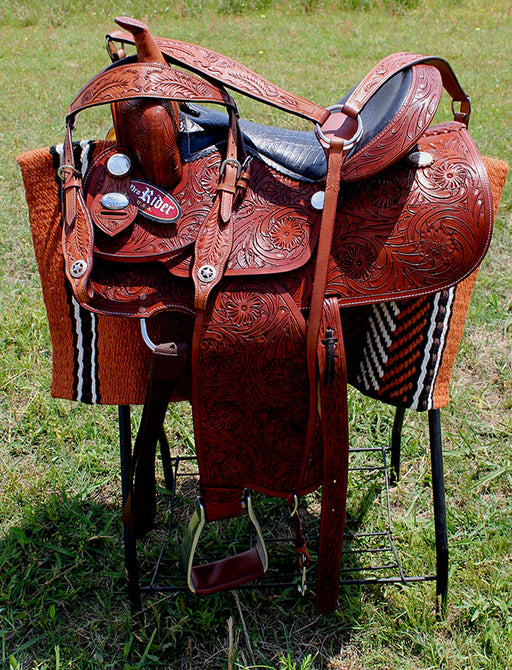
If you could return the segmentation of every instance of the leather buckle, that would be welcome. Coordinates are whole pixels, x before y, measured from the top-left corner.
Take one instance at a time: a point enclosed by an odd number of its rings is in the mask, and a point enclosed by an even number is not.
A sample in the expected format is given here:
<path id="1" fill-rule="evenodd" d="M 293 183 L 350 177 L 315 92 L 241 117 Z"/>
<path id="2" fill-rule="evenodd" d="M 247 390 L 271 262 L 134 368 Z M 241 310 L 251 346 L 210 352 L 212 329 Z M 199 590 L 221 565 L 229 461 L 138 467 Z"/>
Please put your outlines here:
<path id="1" fill-rule="evenodd" d="M 223 161 L 220 167 L 219 178 L 223 178 L 224 176 L 227 165 L 231 165 L 236 168 L 237 172 L 236 181 L 239 178 L 242 171 L 242 166 L 240 162 L 236 159 L 232 158 L 228 158 Z"/>
<path id="2" fill-rule="evenodd" d="M 201 534 L 206 523 L 206 514 L 204 505 L 200 496 L 196 502 L 196 508 L 189 522 L 184 540 L 182 555 L 189 589 L 195 594 L 206 595 L 222 590 L 233 588 L 252 580 L 262 577 L 268 567 L 268 556 L 260 525 L 253 510 L 250 492 L 246 489 L 243 494 L 242 504 L 253 527 L 256 532 L 257 540 L 256 544 L 248 550 L 210 563 L 194 566 L 194 559 Z"/>
<path id="3" fill-rule="evenodd" d="M 471 102 L 469 97 L 467 97 L 463 100 L 456 101 L 452 99 L 451 104 L 451 109 L 455 120 L 459 121 L 467 126 L 468 125 L 471 113 Z M 456 110 L 455 105 L 457 101 L 460 104 L 459 111 Z"/>

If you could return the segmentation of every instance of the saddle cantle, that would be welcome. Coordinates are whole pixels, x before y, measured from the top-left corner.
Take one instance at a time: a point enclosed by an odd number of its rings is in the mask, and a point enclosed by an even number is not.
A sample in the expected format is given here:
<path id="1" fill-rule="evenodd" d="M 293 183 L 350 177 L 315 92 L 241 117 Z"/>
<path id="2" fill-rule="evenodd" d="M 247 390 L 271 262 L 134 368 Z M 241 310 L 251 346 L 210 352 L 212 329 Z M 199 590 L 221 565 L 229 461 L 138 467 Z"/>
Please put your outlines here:
<path id="1" fill-rule="evenodd" d="M 144 24 L 126 17 L 115 21 L 130 33 L 113 31 L 107 38 L 113 64 L 90 80 L 69 107 L 61 168 L 63 228 L 62 244 L 66 274 L 78 302 L 95 313 L 144 319 L 144 335 L 154 350 L 146 402 L 133 457 L 134 484 L 123 517 L 135 536 L 151 528 L 155 511 L 154 455 L 171 390 L 184 369 L 189 370 L 201 493 L 184 546 L 189 587 L 197 593 L 209 593 L 262 576 L 268 563 L 262 532 L 252 509 L 250 489 L 290 501 L 301 570 L 310 564 L 295 507 L 300 496 L 323 486 L 316 605 L 323 613 L 335 609 L 344 520 L 348 449 L 346 369 L 340 308 L 428 295 L 457 284 L 476 269 L 487 251 L 492 231 L 493 205 L 487 174 L 467 129 L 471 104 L 445 60 L 402 52 L 385 58 L 339 103 L 327 109 L 279 88 L 237 62 L 199 46 L 152 37 Z M 195 567 L 194 554 L 204 523 L 245 513 L 256 529 L 258 543 L 244 554 Z M 112 108 L 115 138 L 94 152 L 83 174 L 77 170 L 72 132 L 77 115 L 86 108 L 106 104 Z M 314 132 L 287 131 L 241 120 L 228 88 L 313 122 Z M 152 345 L 150 316 L 168 310 L 182 314 L 189 341 L 177 343 L 171 331 L 164 342 Z M 451 122 L 431 127 L 444 87 L 459 108 Z M 124 45 L 136 43 L 137 57 L 125 56 Z M 224 107 L 220 112 L 204 104 Z"/>

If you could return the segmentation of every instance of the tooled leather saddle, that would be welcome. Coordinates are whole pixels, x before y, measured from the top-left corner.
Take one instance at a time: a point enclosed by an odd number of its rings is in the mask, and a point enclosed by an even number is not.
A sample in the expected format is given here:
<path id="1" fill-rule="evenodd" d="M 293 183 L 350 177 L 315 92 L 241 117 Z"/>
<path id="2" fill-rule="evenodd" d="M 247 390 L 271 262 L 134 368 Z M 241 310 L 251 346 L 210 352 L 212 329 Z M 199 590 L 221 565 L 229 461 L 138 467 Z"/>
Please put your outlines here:
<path id="1" fill-rule="evenodd" d="M 250 490 L 288 499 L 295 519 L 300 566 L 306 568 L 309 560 L 296 512 L 298 498 L 322 486 L 316 605 L 324 613 L 336 608 L 344 522 L 348 459 L 346 369 L 340 308 L 431 294 L 457 284 L 477 267 L 487 251 L 492 229 L 492 198 L 485 169 L 467 129 L 471 105 L 446 60 L 402 52 L 385 58 L 341 102 L 327 109 L 283 90 L 237 62 L 204 48 L 174 40 L 153 38 L 143 22 L 119 17 L 115 22 L 128 32 L 113 31 L 106 39 L 113 64 L 90 80 L 69 107 L 61 168 L 63 227 L 62 245 L 66 275 L 80 304 L 96 313 L 141 319 L 143 335 L 154 351 L 145 405 L 133 457 L 133 483 L 123 517 L 135 537 L 151 529 L 155 513 L 155 452 L 173 384 L 190 384 L 187 394 L 192 402 L 196 450 L 200 475 L 200 496 L 186 536 L 185 560 L 189 587 L 196 593 L 210 593 L 260 577 L 268 567 L 263 534 L 252 509 Z M 204 523 L 241 515 L 246 510 L 259 540 L 248 551 L 204 565 L 194 565 L 194 554 Z M 84 172 L 78 171 L 72 132 L 78 112 L 104 103 L 111 106 L 115 134 L 105 148 L 96 153 Z M 315 123 L 315 132 L 283 130 L 241 120 L 228 88 Z M 170 311 L 182 315 L 179 335 L 171 330 L 155 345 L 151 316 Z M 431 126 L 444 87 L 451 97 L 454 121 Z M 125 44 L 136 44 L 137 55 L 126 57 Z"/>

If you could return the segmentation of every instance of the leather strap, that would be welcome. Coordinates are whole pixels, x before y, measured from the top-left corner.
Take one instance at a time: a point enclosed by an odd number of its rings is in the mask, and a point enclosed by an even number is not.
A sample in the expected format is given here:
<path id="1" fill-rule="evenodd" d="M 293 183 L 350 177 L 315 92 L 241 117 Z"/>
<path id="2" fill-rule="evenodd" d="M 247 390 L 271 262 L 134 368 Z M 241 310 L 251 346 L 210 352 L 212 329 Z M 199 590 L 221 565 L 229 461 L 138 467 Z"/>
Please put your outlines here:
<path id="1" fill-rule="evenodd" d="M 130 62 L 111 66 L 99 73 L 85 85 L 68 108 L 67 121 L 72 120 L 80 111 L 95 106 L 132 99 L 150 98 L 192 102 L 220 104 L 236 110 L 236 105 L 231 96 L 221 88 L 184 71 L 158 63 Z"/>
<path id="2" fill-rule="evenodd" d="M 144 407 L 134 447 L 131 464 L 131 489 L 121 518 L 134 537 L 142 537 L 153 528 L 156 512 L 156 493 L 155 466 L 156 446 L 162 432 L 168 404 L 174 381 L 179 378 L 189 361 L 189 345 L 185 343 L 165 343 L 157 346 L 152 356 L 149 380 Z"/>
<path id="3" fill-rule="evenodd" d="M 327 615 L 336 609 L 339 584 L 339 577 L 344 533 L 348 470 L 349 440 L 347 395 L 347 372 L 339 307 L 336 298 L 327 298 L 324 303 L 321 328 L 323 338 L 318 345 L 320 402 L 323 438 L 323 473 L 318 562 L 318 571 L 315 603 L 318 610 Z"/>
<path id="4" fill-rule="evenodd" d="M 234 112 L 230 109 L 226 152 L 225 159 L 221 167 L 221 172 L 215 202 L 202 223 L 196 240 L 192 276 L 195 287 L 195 294 L 194 307 L 198 310 L 204 310 L 211 292 L 222 278 L 231 252 L 233 240 L 233 231 L 232 212 L 235 196 L 237 192 L 237 181 L 242 166 L 238 160 L 238 123 Z"/>
<path id="5" fill-rule="evenodd" d="M 62 180 L 62 201 L 61 206 L 63 222 L 61 243 L 64 259 L 65 274 L 79 302 L 86 303 L 91 299 L 93 294 L 89 284 L 89 280 L 93 265 L 94 229 L 92 220 L 83 198 L 81 174 L 76 170 L 71 137 L 71 130 L 68 125 L 63 150 L 63 160 L 58 172 Z"/>
<path id="6" fill-rule="evenodd" d="M 392 77 L 399 72 L 417 65 L 428 65 L 436 68 L 441 74 L 443 85 L 454 101 L 460 102 L 462 106 L 461 112 L 463 111 L 468 119 L 470 111 L 470 100 L 458 81 L 456 76 L 448 62 L 444 59 L 406 52 L 399 52 L 386 57 L 377 64 L 351 93 L 344 106 L 344 111 L 351 116 L 357 115 L 368 102 L 378 89 Z"/>
<path id="7" fill-rule="evenodd" d="M 348 150 L 346 142 L 340 138 L 334 137 L 331 142 L 328 158 L 328 165 L 324 205 L 319 239 L 318 241 L 310 311 L 308 321 L 306 346 L 307 350 L 307 365 L 309 385 L 309 408 L 308 429 L 303 463 L 295 489 L 300 490 L 308 466 L 310 453 L 315 433 L 317 412 L 317 353 L 323 305 L 327 282 L 328 264 L 336 219 L 336 213 L 340 188 L 340 176 L 343 162 Z"/>
<path id="8" fill-rule="evenodd" d="M 324 108 L 308 100 L 295 95 L 279 87 L 257 73 L 235 60 L 203 47 L 196 45 L 172 39 L 155 38 L 156 43 L 164 55 L 174 64 L 183 66 L 196 73 L 204 76 L 218 84 L 223 84 L 234 90 L 252 98 L 314 122 L 322 124 L 328 117 L 330 113 Z M 107 35 L 107 39 L 129 44 L 134 44 L 134 37 L 129 33 L 118 31 L 113 31 Z M 127 17 L 122 17 L 115 20 L 125 27 L 129 21 L 132 25 L 134 20 Z"/>

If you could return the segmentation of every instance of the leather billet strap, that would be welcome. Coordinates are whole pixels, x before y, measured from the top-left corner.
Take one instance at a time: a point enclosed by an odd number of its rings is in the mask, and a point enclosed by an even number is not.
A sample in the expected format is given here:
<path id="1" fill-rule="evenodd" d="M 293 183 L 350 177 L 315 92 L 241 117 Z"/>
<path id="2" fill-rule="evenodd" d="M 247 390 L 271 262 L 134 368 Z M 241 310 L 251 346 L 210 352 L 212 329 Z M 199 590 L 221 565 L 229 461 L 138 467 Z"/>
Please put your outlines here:
<path id="1" fill-rule="evenodd" d="M 332 138 L 328 158 L 328 168 L 322 221 L 317 249 L 311 303 L 308 321 L 306 346 L 307 354 L 307 365 L 309 385 L 309 414 L 305 453 L 300 473 L 295 488 L 301 490 L 301 483 L 305 477 L 316 426 L 317 406 L 317 354 L 318 350 L 323 306 L 327 283 L 328 265 L 334 232 L 339 193 L 340 176 L 344 159 L 350 149 L 350 145 L 338 138 Z"/>
<path id="2" fill-rule="evenodd" d="M 318 346 L 319 389 L 323 439 L 323 467 L 322 494 L 318 557 L 318 571 L 315 603 L 318 610 L 326 614 L 336 610 L 344 530 L 348 475 L 349 441 L 347 385 L 347 372 L 340 312 L 336 298 L 327 298 L 324 302 L 321 327 L 322 339 Z"/>

